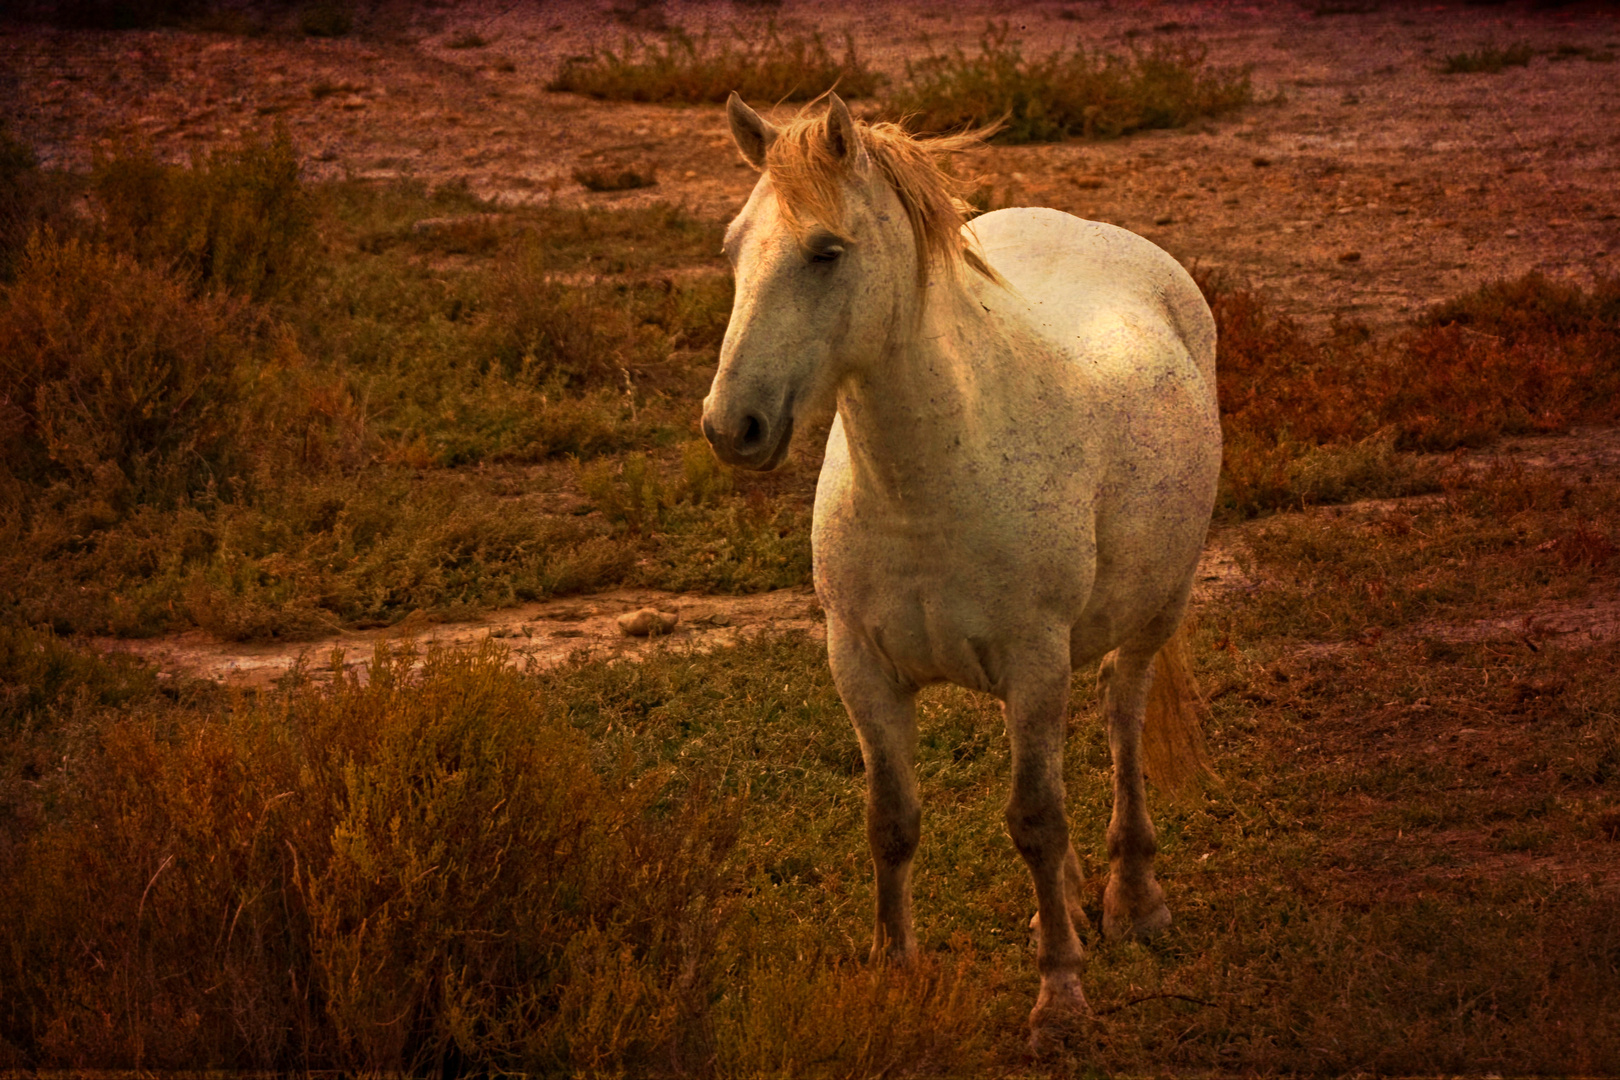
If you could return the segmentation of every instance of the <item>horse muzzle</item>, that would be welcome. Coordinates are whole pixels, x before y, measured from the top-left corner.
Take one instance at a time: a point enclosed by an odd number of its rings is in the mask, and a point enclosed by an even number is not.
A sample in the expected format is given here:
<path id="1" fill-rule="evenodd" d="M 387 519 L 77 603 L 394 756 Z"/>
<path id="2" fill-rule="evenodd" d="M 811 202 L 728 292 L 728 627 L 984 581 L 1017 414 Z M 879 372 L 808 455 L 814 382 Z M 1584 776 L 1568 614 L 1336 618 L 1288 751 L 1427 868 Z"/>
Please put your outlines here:
<path id="1" fill-rule="evenodd" d="M 706 409 L 701 424 L 703 432 L 718 457 L 728 465 L 760 471 L 776 469 L 785 460 L 790 445 L 793 423 L 792 411 L 786 411 L 774 424 L 760 413 L 751 411 L 731 420 L 713 418 Z"/>

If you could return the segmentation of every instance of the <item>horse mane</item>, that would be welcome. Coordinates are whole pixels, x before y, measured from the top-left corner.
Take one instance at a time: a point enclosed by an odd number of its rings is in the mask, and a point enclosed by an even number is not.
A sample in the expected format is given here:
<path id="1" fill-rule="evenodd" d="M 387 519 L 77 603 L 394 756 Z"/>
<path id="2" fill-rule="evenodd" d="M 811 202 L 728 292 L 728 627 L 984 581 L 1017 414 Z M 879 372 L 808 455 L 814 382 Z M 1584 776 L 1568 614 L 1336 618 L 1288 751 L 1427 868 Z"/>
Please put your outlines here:
<path id="1" fill-rule="evenodd" d="M 906 212 L 917 248 L 919 284 L 926 284 L 930 270 L 936 265 L 953 277 L 963 265 L 993 281 L 1000 280 L 962 231 L 971 208 L 964 198 L 974 183 L 948 171 L 949 155 L 982 147 L 993 127 L 924 139 L 915 138 L 896 123 L 854 121 L 854 126 L 859 142 L 895 192 Z M 845 159 L 835 154 L 829 143 L 827 110 L 811 111 L 819 97 L 782 128 L 766 152 L 765 169 L 770 173 L 782 215 L 791 228 L 802 234 L 810 219 L 847 241 L 840 184 L 846 172 Z"/>

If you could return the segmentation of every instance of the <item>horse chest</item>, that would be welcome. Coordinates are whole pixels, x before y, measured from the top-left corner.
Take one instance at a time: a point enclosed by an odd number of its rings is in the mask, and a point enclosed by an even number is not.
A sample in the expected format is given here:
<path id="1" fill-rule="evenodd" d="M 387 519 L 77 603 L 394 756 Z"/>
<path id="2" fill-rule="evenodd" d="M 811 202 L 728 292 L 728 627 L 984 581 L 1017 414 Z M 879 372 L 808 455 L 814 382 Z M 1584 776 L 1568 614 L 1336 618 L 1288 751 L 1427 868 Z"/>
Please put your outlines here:
<path id="1" fill-rule="evenodd" d="M 1088 560 L 1078 528 L 1068 538 L 1049 528 L 1041 542 L 1030 543 L 1028 530 L 973 528 L 950 515 L 927 515 L 904 521 L 873 519 L 819 507 L 815 536 L 815 573 L 818 595 L 829 616 L 865 639 L 898 681 L 918 685 L 944 680 L 991 693 L 1002 680 L 1003 656 L 1068 623 L 1083 602 Z"/>

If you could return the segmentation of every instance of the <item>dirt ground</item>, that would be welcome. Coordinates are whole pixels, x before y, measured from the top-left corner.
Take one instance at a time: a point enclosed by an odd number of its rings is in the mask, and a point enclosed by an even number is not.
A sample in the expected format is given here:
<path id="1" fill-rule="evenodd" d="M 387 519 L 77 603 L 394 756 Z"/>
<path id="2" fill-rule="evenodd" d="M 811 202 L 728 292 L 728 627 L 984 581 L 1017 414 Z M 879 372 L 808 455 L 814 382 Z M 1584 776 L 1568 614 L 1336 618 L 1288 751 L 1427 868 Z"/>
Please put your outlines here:
<path id="1" fill-rule="evenodd" d="M 1139 231 L 1190 265 L 1218 268 L 1312 325 L 1342 317 L 1382 330 L 1475 284 L 1536 269 L 1578 280 L 1620 272 L 1620 62 L 1620 10 L 1592 5 L 1568 7 L 1255 3 L 783 3 L 778 9 L 670 1 L 662 9 L 670 23 L 696 31 L 758 33 L 769 15 L 783 31 L 817 29 L 835 42 L 848 33 L 864 56 L 893 77 L 934 49 L 973 47 L 987 23 L 1005 21 L 1030 53 L 1075 42 L 1122 51 L 1138 40 L 1187 34 L 1208 45 L 1210 62 L 1250 68 L 1258 103 L 1220 121 L 1108 142 L 991 148 L 973 162 L 1005 203 L 1048 205 Z M 403 5 L 374 12 L 357 35 L 335 40 L 170 31 L 94 33 L 0 24 L 0 94 L 9 123 L 50 168 L 87 169 L 98 146 L 138 136 L 176 160 L 280 122 L 291 129 L 311 176 L 458 182 L 502 203 L 683 204 L 714 219 L 735 213 L 755 179 L 730 146 L 722 108 L 603 103 L 543 89 L 565 57 L 620 44 L 629 31 L 604 3 L 524 5 L 501 2 Z M 643 605 L 681 613 L 669 644 L 708 647 L 763 628 L 819 628 L 813 598 L 804 589 L 757 597 L 723 598 L 623 592 L 514 609 L 477 624 L 432 627 L 433 638 L 460 643 L 493 633 L 541 664 L 584 653 L 622 655 L 647 646 L 620 635 L 614 616 Z M 374 633 L 293 646 L 230 646 L 194 633 L 160 641 L 119 643 L 179 669 L 263 683 L 303 655 L 320 662 L 336 647 L 359 660 Z M 1620 460 L 1613 433 L 1587 433 L 1574 439 L 1518 440 L 1498 449 L 1533 467 L 1613 468 Z M 570 177 L 580 165 L 603 161 L 652 164 L 658 186 L 624 194 L 589 194 Z M 1447 54 L 1522 42 L 1541 51 L 1528 66 L 1491 74 L 1440 75 Z M 1200 596 L 1246 585 L 1239 535 L 1217 537 L 1206 557 Z M 1540 618 L 1544 636 L 1614 631 L 1617 605 Z M 1455 629 L 1461 636 L 1525 630 L 1515 626 Z M 479 48 L 450 47 L 469 32 L 488 42 Z"/>
<path id="2" fill-rule="evenodd" d="M 1620 48 L 1620 11 L 1610 6 L 1233 3 L 859 3 L 787 0 L 778 7 L 670 1 L 661 7 L 669 23 L 697 31 L 757 33 L 769 17 L 784 31 L 816 29 L 835 42 L 847 33 L 878 69 L 901 78 L 906 62 L 960 44 L 971 51 L 988 23 L 1005 21 L 1030 54 L 1073 42 L 1123 51 L 1136 41 L 1189 34 L 1208 45 L 1210 63 L 1249 67 L 1259 103 L 1221 121 L 1107 142 L 995 148 L 975 162 L 1007 203 L 1044 204 L 1139 231 L 1187 262 L 1220 269 L 1267 290 L 1285 310 L 1318 322 L 1337 315 L 1379 328 L 1482 281 L 1535 269 L 1584 280 L 1620 262 L 1620 187 L 1612 179 L 1620 141 L 1620 63 L 1545 55 L 1497 74 L 1439 75 L 1447 54 L 1522 42 L 1549 53 L 1569 45 L 1601 58 Z M 607 104 L 543 89 L 564 59 L 596 47 L 618 47 L 629 32 L 602 3 L 528 5 L 497 1 L 396 6 L 371 16 L 368 33 L 336 40 L 178 32 L 88 33 L 0 27 L 0 95 L 16 129 L 51 167 L 85 169 L 102 141 L 139 136 L 176 158 L 284 121 L 308 156 L 308 175 L 457 181 L 500 201 L 677 202 L 716 218 L 736 212 L 754 179 L 729 146 L 721 107 Z M 591 195 L 570 178 L 576 167 L 602 158 L 655 165 L 659 186 L 621 195 Z M 480 48 L 449 47 L 468 32 L 489 42 Z"/>

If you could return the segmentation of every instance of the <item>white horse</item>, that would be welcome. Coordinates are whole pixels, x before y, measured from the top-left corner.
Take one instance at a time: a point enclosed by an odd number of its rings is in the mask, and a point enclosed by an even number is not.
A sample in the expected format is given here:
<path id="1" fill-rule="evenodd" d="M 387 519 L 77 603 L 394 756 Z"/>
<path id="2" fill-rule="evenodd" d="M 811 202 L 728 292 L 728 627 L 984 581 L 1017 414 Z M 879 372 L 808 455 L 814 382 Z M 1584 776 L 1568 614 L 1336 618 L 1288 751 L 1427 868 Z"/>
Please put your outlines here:
<path id="1" fill-rule="evenodd" d="M 914 699 L 919 687 L 946 680 L 1002 700 L 1013 762 L 1006 825 L 1035 882 L 1041 991 L 1030 1021 L 1037 1041 L 1087 1009 L 1080 983 L 1080 865 L 1068 838 L 1062 764 L 1072 669 L 1098 662 L 1115 775 L 1103 930 L 1109 937 L 1148 934 L 1171 920 L 1151 865 L 1157 845 L 1145 802 L 1144 775 L 1201 766 L 1193 709 L 1182 700 L 1185 648 L 1178 633 L 1210 520 L 1220 459 L 1213 317 L 1192 279 L 1165 251 L 1128 231 L 1047 209 L 1004 209 L 965 223 L 937 156 L 972 139 L 914 140 L 894 125 L 855 122 L 837 95 L 778 130 L 732 94 L 727 113 L 741 155 L 763 174 L 724 240 L 736 277 L 735 303 L 702 424 L 718 456 L 733 465 L 768 470 L 784 460 L 795 420 L 837 406 L 813 509 L 814 582 L 826 614 L 830 668 L 862 745 L 868 786 L 867 829 L 877 884 L 874 958 L 914 959 L 910 871 L 920 832 Z M 1168 751 L 1152 758 L 1155 729 Z"/>

